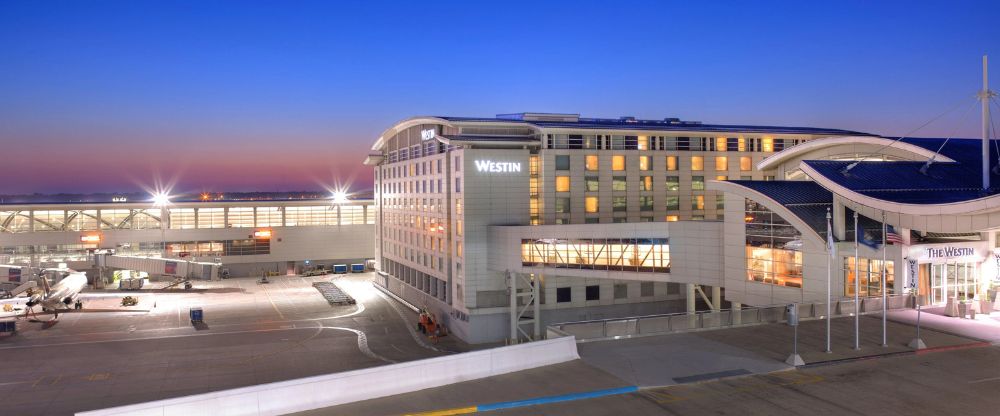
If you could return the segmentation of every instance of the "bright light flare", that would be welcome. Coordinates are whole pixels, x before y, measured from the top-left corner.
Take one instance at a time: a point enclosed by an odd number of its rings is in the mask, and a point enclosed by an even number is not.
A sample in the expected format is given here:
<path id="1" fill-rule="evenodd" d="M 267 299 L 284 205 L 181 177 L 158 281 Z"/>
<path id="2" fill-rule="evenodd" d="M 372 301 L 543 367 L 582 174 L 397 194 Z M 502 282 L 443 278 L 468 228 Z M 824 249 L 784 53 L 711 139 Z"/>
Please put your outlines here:
<path id="1" fill-rule="evenodd" d="M 163 192 L 159 192 L 154 194 L 152 199 L 155 206 L 164 206 L 170 203 L 171 196 Z"/>
<path id="2" fill-rule="evenodd" d="M 338 204 L 348 202 L 348 195 L 346 192 L 342 191 L 336 191 L 332 193 L 332 198 L 333 202 Z"/>

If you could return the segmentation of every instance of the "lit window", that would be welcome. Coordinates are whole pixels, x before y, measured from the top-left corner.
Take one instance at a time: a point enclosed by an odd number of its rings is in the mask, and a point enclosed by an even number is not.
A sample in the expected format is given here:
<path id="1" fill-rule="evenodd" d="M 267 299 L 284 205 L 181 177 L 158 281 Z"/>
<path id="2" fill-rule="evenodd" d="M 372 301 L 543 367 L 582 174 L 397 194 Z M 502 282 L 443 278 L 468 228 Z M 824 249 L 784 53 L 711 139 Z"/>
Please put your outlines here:
<path id="1" fill-rule="evenodd" d="M 669 171 L 676 171 L 677 169 L 677 156 L 667 156 L 666 159 L 666 170 Z"/>
<path id="2" fill-rule="evenodd" d="M 666 209 L 669 210 L 679 210 L 679 197 L 677 196 L 667 196 L 666 199 Z"/>
<path id="3" fill-rule="evenodd" d="M 598 177 L 591 176 L 587 176 L 585 179 L 586 187 L 586 191 L 591 192 L 597 192 L 599 189 L 599 182 Z"/>
<path id="4" fill-rule="evenodd" d="M 640 191 L 652 191 L 653 184 L 652 177 L 653 176 L 641 176 L 640 179 Z"/>
<path id="5" fill-rule="evenodd" d="M 727 149 L 727 138 L 725 137 L 717 137 L 716 140 L 716 150 L 719 151 L 726 151 Z"/>
<path id="6" fill-rule="evenodd" d="M 597 155 L 585 155 L 585 169 L 588 171 L 597 171 L 599 168 L 599 160 Z"/>
<path id="7" fill-rule="evenodd" d="M 704 195 L 694 195 L 692 201 L 692 209 L 697 210 L 702 210 L 705 208 L 704 205 Z"/>
<path id="8" fill-rule="evenodd" d="M 624 171 L 626 163 L 625 162 L 625 156 L 621 155 L 612 155 L 612 171 Z"/>
<path id="9" fill-rule="evenodd" d="M 570 192 L 570 176 L 556 176 L 556 192 Z"/>
<path id="10" fill-rule="evenodd" d="M 715 179 L 719 181 L 724 181 L 728 179 L 728 176 L 726 175 L 717 175 Z"/>
<path id="11" fill-rule="evenodd" d="M 762 140 L 762 151 L 767 152 L 773 152 L 774 150 L 774 138 L 764 137 Z"/>
<path id="12" fill-rule="evenodd" d="M 750 171 L 752 168 L 752 164 L 751 157 L 749 157 L 743 156 L 745 157 L 740 157 L 740 170 L 743 171 Z"/>
<path id="13" fill-rule="evenodd" d="M 700 171 L 704 170 L 704 158 L 701 156 L 692 156 L 691 159 L 691 170 L 694 171 Z"/>
<path id="14" fill-rule="evenodd" d="M 724 156 L 717 156 L 715 159 L 715 170 L 718 171 L 727 171 L 728 169 L 728 157 Z"/>
<path id="15" fill-rule="evenodd" d="M 585 213 L 595 213 L 599 212 L 599 202 L 598 197 L 589 196 L 585 198 Z"/>
<path id="16" fill-rule="evenodd" d="M 652 170 L 652 160 L 651 156 L 640 156 L 639 159 L 639 170 L 645 171 Z"/>
<path id="17" fill-rule="evenodd" d="M 637 141 L 637 149 L 640 150 L 648 150 L 649 148 L 649 137 L 647 136 L 638 136 Z"/>
<path id="18" fill-rule="evenodd" d="M 665 221 L 670 222 L 675 222 L 679 220 L 678 216 L 676 215 L 668 215 L 665 217 Z"/>

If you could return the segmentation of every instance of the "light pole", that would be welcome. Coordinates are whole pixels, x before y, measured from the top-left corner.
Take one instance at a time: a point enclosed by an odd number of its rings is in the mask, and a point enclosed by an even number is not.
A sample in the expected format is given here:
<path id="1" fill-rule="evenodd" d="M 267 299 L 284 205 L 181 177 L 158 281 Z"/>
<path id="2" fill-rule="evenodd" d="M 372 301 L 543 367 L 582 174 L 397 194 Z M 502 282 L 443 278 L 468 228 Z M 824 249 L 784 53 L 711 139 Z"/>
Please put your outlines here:
<path id="1" fill-rule="evenodd" d="M 159 192 L 153 195 L 153 204 L 160 209 L 160 219 L 161 241 L 161 258 L 166 258 L 166 253 L 165 230 L 167 223 L 166 206 L 169 204 L 171 196 L 165 192 Z"/>

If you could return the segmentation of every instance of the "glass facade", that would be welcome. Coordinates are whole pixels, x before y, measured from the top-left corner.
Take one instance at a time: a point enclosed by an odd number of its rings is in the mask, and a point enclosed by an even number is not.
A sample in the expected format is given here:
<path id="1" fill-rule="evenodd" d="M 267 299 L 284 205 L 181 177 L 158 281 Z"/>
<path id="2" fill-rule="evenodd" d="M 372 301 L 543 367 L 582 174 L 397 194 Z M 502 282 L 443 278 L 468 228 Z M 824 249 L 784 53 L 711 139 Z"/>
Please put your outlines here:
<path id="1" fill-rule="evenodd" d="M 843 270 L 845 271 L 845 296 L 854 296 L 855 284 L 855 277 L 860 275 L 860 292 L 859 296 L 881 296 L 882 261 L 874 259 L 858 258 L 858 267 L 859 273 L 855 273 L 855 263 L 853 255 L 852 257 L 846 257 Z M 886 278 L 887 294 L 893 294 L 894 278 L 894 265 L 892 261 L 886 261 Z"/>
<path id="2" fill-rule="evenodd" d="M 802 271 L 801 234 L 790 224 L 782 218 L 765 207 L 746 198 L 745 218 L 746 228 L 746 255 L 748 280 L 791 287 L 802 288 Z"/>
<path id="3" fill-rule="evenodd" d="M 522 240 L 522 264 L 526 266 L 625 271 L 670 273 L 669 242 L 667 238 L 625 239 L 558 239 Z"/>

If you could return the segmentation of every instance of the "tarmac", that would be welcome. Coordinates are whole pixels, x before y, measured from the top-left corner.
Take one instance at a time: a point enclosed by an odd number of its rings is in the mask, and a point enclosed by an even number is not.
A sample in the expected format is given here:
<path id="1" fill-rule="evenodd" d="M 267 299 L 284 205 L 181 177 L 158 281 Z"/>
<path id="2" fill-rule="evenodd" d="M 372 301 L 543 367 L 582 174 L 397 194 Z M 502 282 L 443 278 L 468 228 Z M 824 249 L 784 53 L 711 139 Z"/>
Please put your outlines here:
<path id="1" fill-rule="evenodd" d="M 85 312 L 61 313 L 57 322 L 18 321 L 18 335 L 1 337 L 0 396 L 5 397 L 2 414 L 23 415 L 65 415 L 82 411 L 266 383 L 432 357 L 469 347 L 450 337 L 438 345 L 414 336 L 410 329 L 417 316 L 391 302 L 370 285 L 371 274 L 304 278 L 296 276 L 273 277 L 270 284 L 259 284 L 251 278 L 195 283 L 195 290 L 181 290 L 98 293 L 87 297 Z M 310 283 L 333 278 L 359 302 L 355 305 L 330 305 Z M 124 295 L 139 296 L 141 308 L 149 305 L 150 312 L 86 312 L 91 306 L 104 311 Z M 189 307 L 203 307 L 205 324 L 193 325 L 188 316 Z M 50 320 L 51 316 L 40 315 L 39 320 Z"/>

